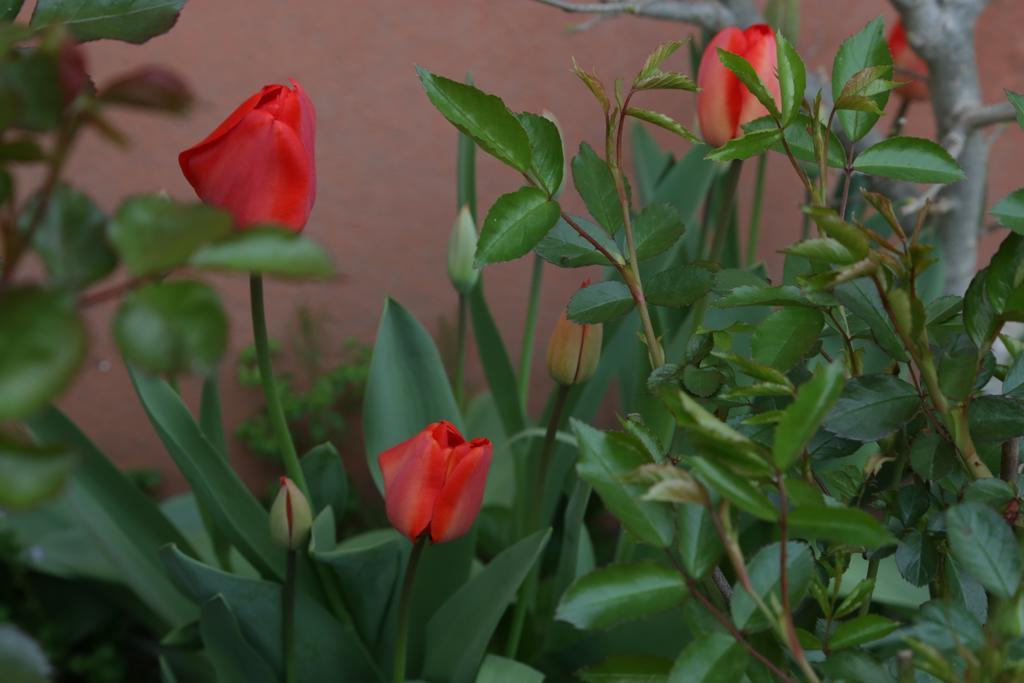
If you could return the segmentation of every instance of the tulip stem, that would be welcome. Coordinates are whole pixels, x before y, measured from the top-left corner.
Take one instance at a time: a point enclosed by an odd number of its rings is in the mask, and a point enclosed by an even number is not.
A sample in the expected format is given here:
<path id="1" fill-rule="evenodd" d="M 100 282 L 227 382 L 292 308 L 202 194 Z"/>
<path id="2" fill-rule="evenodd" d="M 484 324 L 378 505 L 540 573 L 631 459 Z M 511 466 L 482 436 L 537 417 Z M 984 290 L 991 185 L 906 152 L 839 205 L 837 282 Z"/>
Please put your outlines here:
<path id="1" fill-rule="evenodd" d="M 531 278 L 527 312 L 525 321 L 521 347 L 518 377 L 518 392 L 520 402 L 525 411 L 529 395 L 530 377 L 542 281 L 544 260 L 539 256 L 535 255 Z"/>
<path id="2" fill-rule="evenodd" d="M 534 475 L 533 486 L 533 501 L 530 510 L 530 520 L 528 528 L 532 531 L 541 528 L 544 511 L 545 486 L 559 426 L 571 387 L 560 383 L 557 389 Z M 506 649 L 506 657 L 513 659 L 516 657 L 527 613 L 535 595 L 539 578 L 539 565 L 535 564 L 520 588 L 512 618 Z"/>
<path id="3" fill-rule="evenodd" d="M 465 294 L 460 292 L 458 296 L 458 311 L 457 344 L 454 378 L 454 388 L 456 405 L 462 410 L 464 398 L 464 383 L 467 337 L 468 302 Z"/>
<path id="4" fill-rule="evenodd" d="M 293 481 L 308 499 L 310 495 L 294 444 L 292 440 L 274 377 L 270 354 L 265 312 L 262 275 L 252 274 L 250 278 L 251 309 L 256 352 L 264 394 L 269 416 L 287 476 Z"/>
<path id="5" fill-rule="evenodd" d="M 297 680 L 295 650 L 294 616 L 296 571 L 296 551 L 290 548 L 287 553 L 285 582 L 282 595 L 282 642 L 285 666 L 285 673 L 286 683 L 295 683 Z"/>
<path id="6" fill-rule="evenodd" d="M 758 160 L 755 190 L 751 212 L 748 236 L 746 267 L 753 266 L 757 258 L 760 226 L 762 213 L 763 197 L 765 188 L 767 159 L 767 153 L 763 153 Z"/>
<path id="7" fill-rule="evenodd" d="M 733 214 L 735 196 L 738 186 L 742 168 L 742 160 L 733 160 L 730 165 L 723 182 L 721 198 L 721 202 L 718 207 L 719 211 L 713 237 L 710 258 L 712 262 L 720 262 L 724 251 L 726 240 Z"/>
<path id="8" fill-rule="evenodd" d="M 414 543 L 407 563 L 400 598 L 398 618 L 398 628 L 394 654 L 393 683 L 403 683 L 406 679 L 406 667 L 409 625 L 410 621 L 413 586 L 419 560 L 426 542 L 425 536 Z"/>

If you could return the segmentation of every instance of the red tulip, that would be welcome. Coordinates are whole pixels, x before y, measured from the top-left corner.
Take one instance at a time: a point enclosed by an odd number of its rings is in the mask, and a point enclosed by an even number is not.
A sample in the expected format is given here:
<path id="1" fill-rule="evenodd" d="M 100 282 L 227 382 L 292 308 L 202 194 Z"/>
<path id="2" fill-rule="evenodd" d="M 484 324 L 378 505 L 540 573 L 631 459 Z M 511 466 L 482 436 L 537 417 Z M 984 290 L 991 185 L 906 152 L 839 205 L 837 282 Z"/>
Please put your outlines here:
<path id="1" fill-rule="evenodd" d="M 905 29 L 901 21 L 897 21 L 893 26 L 888 37 L 888 46 L 893 60 L 895 81 L 909 81 L 897 90 L 902 96 L 909 100 L 925 100 L 929 98 L 927 82 L 928 72 L 928 67 L 925 61 L 914 52 L 907 40 Z"/>
<path id="2" fill-rule="evenodd" d="M 306 224 L 315 199 L 316 183 L 314 144 L 316 121 L 314 106 L 299 84 L 292 79 L 294 90 L 282 85 L 268 85 L 241 105 L 205 139 L 179 155 L 179 163 L 186 178 L 203 201 L 229 211 L 240 228 L 267 222 L 278 223 L 299 232 Z"/>
<path id="3" fill-rule="evenodd" d="M 467 442 L 451 422 L 441 421 L 430 425 L 414 437 L 379 454 L 379 463 L 384 483 L 387 516 L 393 527 L 414 541 L 428 531 L 434 544 L 450 541 L 467 533 L 480 511 L 492 453 L 492 443 L 481 437 Z"/>
<path id="4" fill-rule="evenodd" d="M 765 24 L 755 24 L 744 30 L 733 27 L 725 28 L 711 40 L 705 49 L 698 72 L 697 83 L 701 90 L 697 95 L 698 117 L 705 141 L 712 146 L 718 147 L 743 134 L 742 125 L 766 115 L 768 111 L 747 89 L 735 75 L 721 63 L 717 52 L 719 48 L 745 58 L 752 66 L 778 103 L 780 99 L 777 74 L 776 40 L 771 28 Z"/>

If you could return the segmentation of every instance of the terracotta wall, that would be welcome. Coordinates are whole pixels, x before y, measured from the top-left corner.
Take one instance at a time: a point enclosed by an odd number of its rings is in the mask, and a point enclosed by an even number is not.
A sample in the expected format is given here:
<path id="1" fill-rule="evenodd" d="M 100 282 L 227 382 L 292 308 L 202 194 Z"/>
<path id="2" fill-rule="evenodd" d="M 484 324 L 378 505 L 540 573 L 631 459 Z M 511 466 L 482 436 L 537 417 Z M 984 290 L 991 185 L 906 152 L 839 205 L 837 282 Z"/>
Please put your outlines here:
<path id="1" fill-rule="evenodd" d="M 445 277 L 446 240 L 454 214 L 454 130 L 430 107 L 415 78 L 414 64 L 457 77 L 470 69 L 480 87 L 500 93 L 513 109 L 551 110 L 559 117 L 570 149 L 583 140 L 599 141 L 602 127 L 591 100 L 568 70 L 571 56 L 608 79 L 631 76 L 653 45 L 689 33 L 687 26 L 633 18 L 604 22 L 581 34 L 564 31 L 574 18 L 528 0 L 376 0 L 370 1 L 190 0 L 174 30 L 140 48 L 113 43 L 90 44 L 85 50 L 97 83 L 128 67 L 149 61 L 171 64 L 192 83 L 199 105 L 186 120 L 129 114 L 116 118 L 134 144 L 125 152 L 95 138 L 85 139 L 70 163 L 71 177 L 110 209 L 126 194 L 164 190 L 176 197 L 193 197 L 176 164 L 177 152 L 205 135 L 240 101 L 263 84 L 294 77 L 301 81 L 319 108 L 319 198 L 307 233 L 328 247 L 346 278 L 326 284 L 269 284 L 271 334 L 284 337 L 294 328 L 296 307 L 306 305 L 323 318 L 326 341 L 337 347 L 349 335 L 371 341 L 384 295 L 395 296 L 435 332 L 441 319 L 452 316 L 455 300 Z M 156 466 L 167 472 L 167 493 L 184 486 L 135 401 L 109 332 L 113 303 L 92 312 L 92 344 L 85 372 L 60 403 L 108 453 L 124 466 Z M 1018 0 L 993 0 L 977 29 L 986 99 L 999 99 L 1002 88 L 1024 89 L 1023 3 Z M 839 41 L 877 15 L 894 16 L 885 0 L 804 0 L 805 14 L 799 45 L 811 69 L 828 69 Z M 232 371 L 237 351 L 250 342 L 246 282 L 241 277 L 217 280 L 233 318 L 230 354 L 222 372 L 226 419 L 233 425 L 258 404 L 251 391 L 239 389 Z M 764 256 L 772 269 L 780 262 L 775 250 L 799 233 L 798 198 L 790 171 L 775 158 L 768 177 Z M 487 269 L 488 288 L 511 351 L 517 353 L 530 266 L 524 261 Z M 1023 184 L 1024 134 L 1008 127 L 993 150 L 992 198 Z M 538 333 L 541 345 L 581 274 L 548 270 Z M 487 157 L 478 162 L 481 207 L 516 186 L 516 177 Z M 693 118 L 693 97 L 682 93 L 651 102 L 684 121 Z M 270 472 L 254 465 L 235 443 L 233 456 L 254 484 Z M 912 112 L 910 130 L 927 136 L 933 128 L 928 111 Z M 660 138 L 680 154 L 686 143 Z M 479 384 L 479 373 L 471 366 L 470 381 Z M 192 396 L 198 387 L 186 383 L 185 390 Z M 536 377 L 546 392 L 546 376 Z"/>

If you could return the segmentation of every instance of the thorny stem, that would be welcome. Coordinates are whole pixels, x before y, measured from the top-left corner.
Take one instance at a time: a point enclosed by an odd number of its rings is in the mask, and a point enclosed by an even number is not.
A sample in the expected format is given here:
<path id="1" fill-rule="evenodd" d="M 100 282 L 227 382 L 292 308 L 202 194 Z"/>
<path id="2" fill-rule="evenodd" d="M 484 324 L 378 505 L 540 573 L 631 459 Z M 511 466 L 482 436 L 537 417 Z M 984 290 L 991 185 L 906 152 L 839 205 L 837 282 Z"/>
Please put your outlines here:
<path id="1" fill-rule="evenodd" d="M 791 609 L 788 582 L 787 559 L 787 542 L 788 538 L 787 515 L 788 506 L 785 488 L 784 478 L 781 472 L 776 472 L 776 480 L 780 496 L 779 526 L 780 532 L 780 586 L 782 605 L 782 617 L 790 649 L 799 667 L 809 681 L 813 683 L 819 683 L 819 679 L 807 659 L 796 632 Z"/>
<path id="2" fill-rule="evenodd" d="M 887 314 L 898 336 L 913 360 L 917 365 L 929 396 L 937 412 L 941 414 L 957 449 L 967 469 L 975 479 L 992 478 L 992 473 L 979 456 L 971 436 L 967 420 L 966 404 L 951 407 L 940 387 L 937 373 L 931 351 L 926 341 L 919 346 L 910 338 L 908 331 L 903 328 L 894 312 L 878 275 L 873 275 L 872 279 Z"/>
<path id="3" fill-rule="evenodd" d="M 846 166 L 844 170 L 843 189 L 842 199 L 839 210 L 839 215 L 842 220 L 846 221 L 846 214 L 852 177 L 852 153 L 853 149 L 851 144 L 847 154 Z"/>
<path id="4" fill-rule="evenodd" d="M 730 634 L 739 644 L 768 669 L 781 681 L 788 683 L 796 683 L 796 681 L 780 669 L 751 644 L 735 626 L 729 617 L 719 610 L 707 596 L 701 590 L 699 585 L 693 578 L 689 576 L 670 550 L 666 548 L 665 553 L 688 587 L 689 591 L 702 605 Z"/>
<path id="5" fill-rule="evenodd" d="M 1014 485 L 1018 478 L 1020 462 L 1019 449 L 1019 438 L 1013 438 L 1002 443 L 1001 456 L 1000 478 Z"/>
<path id="6" fill-rule="evenodd" d="M 623 273 L 638 310 L 652 368 L 658 368 L 665 364 L 665 354 L 654 330 L 642 285 L 628 198 L 626 191 L 624 173 L 620 164 L 624 126 L 629 102 L 635 91 L 631 90 L 625 98 L 619 113 L 619 118 L 615 135 L 615 158 L 608 160 L 614 179 L 624 219 L 624 228 L 629 257 L 629 274 Z"/>
<path id="7" fill-rule="evenodd" d="M 869 559 L 866 575 L 866 580 L 876 580 L 880 564 L 880 559 L 876 556 Z M 860 608 L 859 615 L 864 616 L 869 613 L 873 594 L 873 586 L 871 591 Z"/>

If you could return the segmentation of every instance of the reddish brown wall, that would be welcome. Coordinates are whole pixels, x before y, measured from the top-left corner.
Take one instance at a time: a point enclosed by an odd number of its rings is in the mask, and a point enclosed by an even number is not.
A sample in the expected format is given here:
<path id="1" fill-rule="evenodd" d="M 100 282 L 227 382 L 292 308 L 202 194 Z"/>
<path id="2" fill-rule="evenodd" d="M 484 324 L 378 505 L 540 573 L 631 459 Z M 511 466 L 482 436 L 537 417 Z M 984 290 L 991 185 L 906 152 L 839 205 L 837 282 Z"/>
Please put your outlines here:
<path id="1" fill-rule="evenodd" d="M 240 101 L 263 84 L 294 77 L 301 81 L 319 108 L 319 198 L 307 234 L 328 246 L 347 279 L 326 284 L 269 284 L 271 335 L 284 335 L 293 324 L 295 307 L 307 304 L 326 319 L 327 338 L 334 344 L 350 335 L 371 341 L 384 294 L 394 295 L 433 330 L 456 303 L 445 276 L 445 241 L 455 213 L 453 184 L 455 139 L 452 128 L 430 107 L 415 78 L 414 64 L 457 77 L 470 69 L 480 87 L 500 93 L 513 109 L 549 109 L 559 117 L 570 149 L 582 139 L 597 141 L 601 133 L 595 106 L 569 71 L 570 56 L 607 79 L 631 75 L 654 44 L 689 33 L 681 25 L 628 18 L 605 22 L 584 33 L 567 34 L 564 29 L 574 18 L 527 0 L 334 1 L 232 0 L 190 0 L 176 29 L 140 48 L 111 43 L 91 44 L 85 49 L 97 83 L 132 65 L 150 61 L 171 64 L 190 81 L 200 102 L 190 118 L 178 120 L 142 115 L 120 115 L 116 122 L 129 133 L 134 145 L 125 152 L 93 137 L 84 141 L 71 162 L 71 177 L 110 209 L 126 194 L 164 189 L 177 198 L 193 196 L 177 169 L 176 152 L 204 136 Z M 159 466 L 168 474 L 167 492 L 183 487 L 135 401 L 109 333 L 110 303 L 92 313 L 92 346 L 85 372 L 60 403 L 119 464 Z M 994 0 L 980 23 L 978 37 L 986 98 L 999 99 L 1002 88 L 1024 89 L 1023 3 L 1018 0 Z M 877 15 L 894 16 L 885 0 L 807 0 L 799 44 L 811 68 L 826 69 L 841 39 Z M 789 170 L 775 159 L 768 180 L 764 254 L 771 267 L 778 265 L 777 249 L 798 234 L 798 198 Z M 252 395 L 239 389 L 233 377 L 233 358 L 249 340 L 246 282 L 241 277 L 217 280 L 233 318 L 230 358 L 223 371 L 226 417 L 232 425 L 255 407 Z M 487 269 L 489 290 L 512 353 L 517 353 L 528 278 L 527 260 Z M 993 151 L 992 197 L 998 197 L 1024 183 L 1019 161 L 1024 155 L 1024 134 L 1008 128 Z M 581 273 L 548 271 L 539 328 L 541 344 Z M 516 186 L 516 177 L 488 158 L 479 161 L 481 206 Z M 684 120 L 693 119 L 692 95 L 663 96 L 656 105 Z M 910 129 L 926 136 L 933 131 L 928 111 L 913 112 Z M 252 482 L 267 472 L 245 465 Z M 686 144 L 661 138 L 679 153 Z M 245 457 L 235 445 L 234 456 L 240 464 Z"/>

